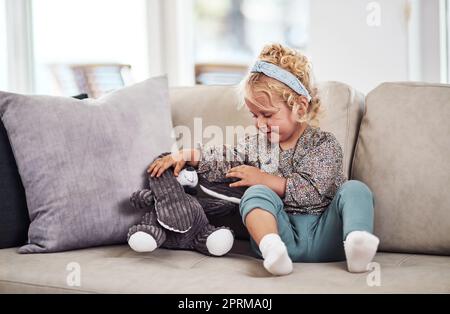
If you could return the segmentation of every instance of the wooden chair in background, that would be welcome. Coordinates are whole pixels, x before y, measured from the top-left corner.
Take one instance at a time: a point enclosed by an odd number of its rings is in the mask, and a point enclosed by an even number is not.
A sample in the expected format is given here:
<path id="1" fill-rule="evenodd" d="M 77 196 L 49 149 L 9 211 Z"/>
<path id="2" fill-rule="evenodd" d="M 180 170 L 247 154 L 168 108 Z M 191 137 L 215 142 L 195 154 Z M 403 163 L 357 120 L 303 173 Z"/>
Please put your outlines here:
<path id="1" fill-rule="evenodd" d="M 126 64 L 55 64 L 50 66 L 51 70 L 62 95 L 73 95 L 83 93 L 87 93 L 89 97 L 96 98 L 108 92 L 132 83 L 131 72 L 131 66 Z"/>

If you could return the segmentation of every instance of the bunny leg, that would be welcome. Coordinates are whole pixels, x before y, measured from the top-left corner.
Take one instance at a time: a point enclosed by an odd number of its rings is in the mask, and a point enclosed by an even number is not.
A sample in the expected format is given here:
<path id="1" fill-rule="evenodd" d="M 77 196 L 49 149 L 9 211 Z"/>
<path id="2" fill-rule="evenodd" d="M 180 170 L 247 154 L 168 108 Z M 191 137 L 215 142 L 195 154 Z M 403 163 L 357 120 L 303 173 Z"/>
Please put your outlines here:
<path id="1" fill-rule="evenodd" d="M 135 225 L 130 228 L 127 237 L 129 246 L 136 252 L 151 252 L 162 245 L 166 239 L 166 233 L 163 228 L 158 225 L 156 221 L 156 216 L 154 212 L 150 212 L 145 215 L 142 220 L 140 224 Z"/>

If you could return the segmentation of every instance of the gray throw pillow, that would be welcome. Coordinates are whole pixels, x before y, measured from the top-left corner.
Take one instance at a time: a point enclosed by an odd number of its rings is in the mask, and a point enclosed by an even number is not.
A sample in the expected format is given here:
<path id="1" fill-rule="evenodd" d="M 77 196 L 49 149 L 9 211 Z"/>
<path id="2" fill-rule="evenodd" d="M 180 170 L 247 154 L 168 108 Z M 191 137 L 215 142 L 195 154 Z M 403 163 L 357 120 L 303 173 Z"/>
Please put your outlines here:
<path id="1" fill-rule="evenodd" d="M 170 150 L 174 140 L 171 136 L 172 127 L 166 77 L 157 77 L 113 92 L 98 99 L 77 100 L 72 98 L 48 96 L 31 96 L 0 92 L 0 115 L 7 132 L 25 190 L 31 223 L 28 232 L 28 244 L 19 249 L 19 253 L 51 252 L 126 242 L 128 228 L 139 221 L 142 215 L 129 206 L 129 196 L 136 190 L 144 187 L 146 180 L 146 167 L 161 152 Z"/>

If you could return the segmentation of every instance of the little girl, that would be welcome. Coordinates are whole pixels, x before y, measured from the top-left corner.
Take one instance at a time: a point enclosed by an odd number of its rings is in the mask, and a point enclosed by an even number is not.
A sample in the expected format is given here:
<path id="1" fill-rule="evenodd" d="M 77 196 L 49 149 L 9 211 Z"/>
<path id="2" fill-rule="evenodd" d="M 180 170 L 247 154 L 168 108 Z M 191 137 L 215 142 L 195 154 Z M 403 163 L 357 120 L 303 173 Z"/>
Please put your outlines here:
<path id="1" fill-rule="evenodd" d="M 234 178 L 241 179 L 229 185 L 233 187 L 249 186 L 240 201 L 240 211 L 243 221 L 251 236 L 252 247 L 258 255 L 264 259 L 263 266 L 274 275 L 286 275 L 293 271 L 292 262 L 325 262 L 346 260 L 349 272 L 364 272 L 376 253 L 379 241 L 373 234 L 373 196 L 368 187 L 360 181 L 347 181 L 343 173 L 343 159 L 341 147 L 334 135 L 316 128 L 320 106 L 320 100 L 313 85 L 311 67 L 306 57 L 297 51 L 278 44 L 271 44 L 263 48 L 256 63 L 242 83 L 243 100 L 254 118 L 258 134 L 248 137 L 234 148 L 217 146 L 208 149 L 182 150 L 176 155 L 169 155 L 154 162 L 147 171 L 153 176 L 160 176 L 168 167 L 175 166 L 175 176 L 187 164 L 195 167 L 212 182 Z M 224 156 L 238 156 L 233 160 L 225 160 Z"/>

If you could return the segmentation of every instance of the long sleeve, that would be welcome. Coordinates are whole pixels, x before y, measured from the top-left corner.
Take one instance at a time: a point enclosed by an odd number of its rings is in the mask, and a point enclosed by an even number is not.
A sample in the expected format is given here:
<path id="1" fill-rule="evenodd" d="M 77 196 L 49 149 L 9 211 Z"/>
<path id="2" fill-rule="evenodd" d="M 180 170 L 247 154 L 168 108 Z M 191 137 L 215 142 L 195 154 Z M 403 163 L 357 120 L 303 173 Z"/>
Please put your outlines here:
<path id="1" fill-rule="evenodd" d="M 210 182 L 225 182 L 234 181 L 230 178 L 225 178 L 225 174 L 232 168 L 243 164 L 247 164 L 248 160 L 248 136 L 240 141 L 235 146 L 225 145 L 220 145 L 208 147 L 200 147 L 201 155 L 197 172 Z"/>
<path id="2" fill-rule="evenodd" d="M 327 134 L 310 150 L 303 157 L 294 168 L 294 170 L 287 178 L 285 195 L 283 201 L 285 205 L 296 208 L 312 210 L 322 208 L 328 205 L 339 187 L 345 180 L 342 169 L 343 155 L 341 146 L 332 134 L 323 132 Z M 296 162 L 294 159 L 294 166 Z"/>

